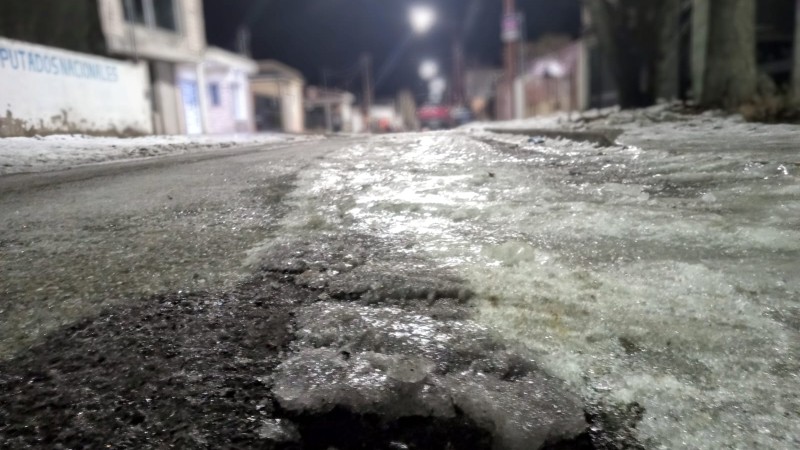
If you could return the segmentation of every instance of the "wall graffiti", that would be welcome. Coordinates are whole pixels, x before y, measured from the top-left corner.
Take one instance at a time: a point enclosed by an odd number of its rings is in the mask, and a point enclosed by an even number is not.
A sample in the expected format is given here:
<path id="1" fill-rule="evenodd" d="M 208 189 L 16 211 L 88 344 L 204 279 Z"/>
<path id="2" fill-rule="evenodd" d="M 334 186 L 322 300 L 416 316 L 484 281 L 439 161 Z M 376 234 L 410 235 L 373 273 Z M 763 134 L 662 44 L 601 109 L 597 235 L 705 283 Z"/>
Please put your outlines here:
<path id="1" fill-rule="evenodd" d="M 14 46 L 0 46 L 0 69 L 15 70 L 36 73 L 65 76 L 109 82 L 117 82 L 119 78 L 117 67 L 113 65 L 94 62 L 84 59 L 64 56 L 51 53 L 18 48 Z"/>

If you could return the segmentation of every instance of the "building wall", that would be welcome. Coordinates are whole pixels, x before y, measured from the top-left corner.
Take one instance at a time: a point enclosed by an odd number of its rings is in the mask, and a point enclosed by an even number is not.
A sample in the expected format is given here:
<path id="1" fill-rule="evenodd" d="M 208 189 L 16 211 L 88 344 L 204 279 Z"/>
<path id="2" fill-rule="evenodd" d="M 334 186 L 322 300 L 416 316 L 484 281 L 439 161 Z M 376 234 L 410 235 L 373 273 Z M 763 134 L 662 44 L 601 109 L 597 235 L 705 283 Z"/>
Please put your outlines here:
<path id="1" fill-rule="evenodd" d="M 178 31 L 174 32 L 147 25 L 133 24 L 126 22 L 124 0 L 98 0 L 102 30 L 106 37 L 108 52 L 112 54 L 129 57 L 137 57 L 154 60 L 178 62 L 185 61 L 199 61 L 202 57 L 206 44 L 202 4 L 201 0 L 174 0 L 177 14 L 177 25 Z M 156 2 L 161 0 L 151 0 Z"/>
<path id="2" fill-rule="evenodd" d="M 287 132 L 296 133 L 303 132 L 305 129 L 304 117 L 305 113 L 304 109 L 303 86 L 304 84 L 302 80 L 276 78 L 255 78 L 250 80 L 251 93 L 255 97 L 261 96 L 274 98 L 280 100 L 283 131 Z"/>
<path id="3" fill-rule="evenodd" d="M 148 74 L 146 65 L 130 63 L 1 38 L 0 40 L 0 136 L 13 136 L 70 132 L 97 134 L 146 134 L 152 132 L 151 110 L 148 95 Z"/>
<path id="4" fill-rule="evenodd" d="M 524 116 L 551 114 L 558 111 L 578 111 L 586 108 L 585 99 L 585 92 L 586 61 L 583 41 L 576 41 L 560 49 L 539 57 L 529 62 L 522 77 L 524 81 L 524 97 L 525 107 Z"/>
<path id="5" fill-rule="evenodd" d="M 199 134 L 208 131 L 208 123 L 204 75 L 200 65 L 206 49 L 204 22 L 201 0 L 131 0 L 97 0 L 101 26 L 106 42 L 107 52 L 112 55 L 136 60 L 141 59 L 148 61 L 152 83 L 154 130 L 160 134 Z M 158 21 L 154 10 L 168 1 L 172 1 L 174 27 L 168 27 Z M 144 15 L 138 16 L 140 20 L 126 20 L 126 5 L 143 4 Z"/>
<path id="6" fill-rule="evenodd" d="M 198 135 L 206 132 L 207 126 L 205 114 L 207 109 L 202 96 L 205 95 L 205 82 L 198 72 L 198 66 L 194 64 L 178 64 L 176 70 L 176 82 L 179 101 L 180 116 L 183 121 L 183 126 L 182 133 L 192 135 Z"/>
<path id="7" fill-rule="evenodd" d="M 246 132 L 253 131 L 248 79 L 247 75 L 241 71 L 217 69 L 215 70 L 206 70 L 206 81 L 207 85 L 209 133 L 218 134 Z"/>
<path id="8" fill-rule="evenodd" d="M 152 91 L 154 132 L 161 135 L 166 134 L 178 134 L 183 133 L 184 127 L 179 95 L 175 81 L 176 80 L 175 65 L 170 63 L 162 62 L 152 62 L 150 65 L 152 84 Z"/>
<path id="9" fill-rule="evenodd" d="M 290 80 L 285 87 L 282 96 L 284 100 L 282 104 L 284 120 L 284 131 L 295 133 L 299 133 L 305 130 L 305 116 L 303 104 L 304 99 L 303 94 L 303 82 L 298 80 Z"/>

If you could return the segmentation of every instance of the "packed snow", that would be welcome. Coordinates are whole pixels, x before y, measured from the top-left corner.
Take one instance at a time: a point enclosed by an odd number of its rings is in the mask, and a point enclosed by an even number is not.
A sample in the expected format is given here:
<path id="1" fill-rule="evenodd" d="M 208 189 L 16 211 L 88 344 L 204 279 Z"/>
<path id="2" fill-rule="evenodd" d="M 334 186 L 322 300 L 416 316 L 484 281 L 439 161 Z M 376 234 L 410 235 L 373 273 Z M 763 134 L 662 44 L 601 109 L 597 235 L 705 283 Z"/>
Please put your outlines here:
<path id="1" fill-rule="evenodd" d="M 255 134 L 192 136 L 155 136 L 132 138 L 97 137 L 82 135 L 55 135 L 47 136 L 0 138 L 0 175 L 58 170 L 67 169 L 75 166 L 113 161 L 182 154 L 201 151 L 220 150 L 236 147 L 252 146 L 310 139 L 310 136 L 294 136 L 275 133 L 273 134 Z"/>
<path id="2" fill-rule="evenodd" d="M 475 320 L 528 347 L 547 371 L 567 382 L 588 403 L 615 409 L 641 405 L 645 411 L 634 433 L 647 448 L 797 448 L 800 444 L 800 236 L 799 127 L 755 125 L 708 115 L 692 119 L 634 124 L 619 140 L 625 144 L 606 147 L 566 140 L 491 133 L 477 129 L 445 133 L 381 136 L 331 156 L 303 174 L 291 199 L 296 209 L 283 226 L 311 234 L 325 232 L 358 233 L 409 242 L 403 251 L 431 261 L 432 266 L 459 274 L 476 294 L 472 300 Z"/>

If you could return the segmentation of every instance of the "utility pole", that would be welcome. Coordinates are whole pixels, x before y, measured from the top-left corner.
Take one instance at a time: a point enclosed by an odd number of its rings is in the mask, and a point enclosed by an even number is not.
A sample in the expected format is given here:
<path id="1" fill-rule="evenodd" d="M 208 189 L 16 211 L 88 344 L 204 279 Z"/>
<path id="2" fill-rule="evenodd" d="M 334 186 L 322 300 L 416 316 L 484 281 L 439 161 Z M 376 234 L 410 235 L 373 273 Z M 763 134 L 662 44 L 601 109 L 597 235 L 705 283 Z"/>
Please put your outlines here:
<path id="1" fill-rule="evenodd" d="M 252 57 L 251 46 L 252 39 L 250 30 L 248 26 L 242 25 L 237 29 L 236 38 L 236 49 L 239 54 L 245 56 L 249 58 Z"/>
<path id="2" fill-rule="evenodd" d="M 517 64 L 519 39 L 512 36 L 507 36 L 505 44 L 504 64 L 506 76 L 509 79 L 513 79 L 517 73 Z M 504 6 L 503 12 L 504 16 L 504 20 L 512 20 L 516 21 L 516 9 L 515 0 L 504 0 Z"/>
<path id="3" fill-rule="evenodd" d="M 462 38 L 460 31 L 456 28 L 453 40 L 453 85 L 451 91 L 453 101 L 453 105 L 463 106 L 465 98 L 464 52 Z"/>
<path id="4" fill-rule="evenodd" d="M 323 87 L 322 98 L 324 103 L 324 107 L 326 127 L 326 132 L 329 133 L 333 132 L 332 119 L 332 114 L 330 101 L 326 97 L 329 91 L 328 84 L 328 70 L 324 68 L 322 69 Z"/>
<path id="5" fill-rule="evenodd" d="M 363 113 L 365 120 L 366 129 L 371 132 L 371 108 L 373 100 L 371 67 L 372 65 L 371 56 L 365 53 L 362 57 L 362 64 L 363 104 L 362 103 Z"/>
<path id="6" fill-rule="evenodd" d="M 503 85 L 505 93 L 506 101 L 502 112 L 504 117 L 501 119 L 510 119 L 515 116 L 514 112 L 515 108 L 514 84 L 518 74 L 519 56 L 520 25 L 518 19 L 515 0 L 503 0 L 503 14 L 502 37 L 505 44 L 504 53 L 504 81 Z"/>

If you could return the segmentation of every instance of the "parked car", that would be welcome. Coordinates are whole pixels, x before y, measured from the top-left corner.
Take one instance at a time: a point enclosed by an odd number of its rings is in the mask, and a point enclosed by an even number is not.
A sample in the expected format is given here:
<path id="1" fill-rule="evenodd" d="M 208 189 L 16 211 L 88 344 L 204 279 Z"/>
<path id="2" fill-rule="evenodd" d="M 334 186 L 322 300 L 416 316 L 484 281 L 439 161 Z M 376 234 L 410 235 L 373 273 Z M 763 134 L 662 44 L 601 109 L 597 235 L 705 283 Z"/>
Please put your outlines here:
<path id="1" fill-rule="evenodd" d="M 463 106 L 459 106 L 451 108 L 450 115 L 452 120 L 453 126 L 461 126 L 473 121 L 474 119 L 472 112 L 467 108 Z"/>
<path id="2" fill-rule="evenodd" d="M 434 130 L 451 128 L 453 125 L 453 119 L 451 115 L 451 111 L 449 107 L 442 105 L 425 105 L 418 109 L 417 115 L 420 125 L 423 130 Z"/>

